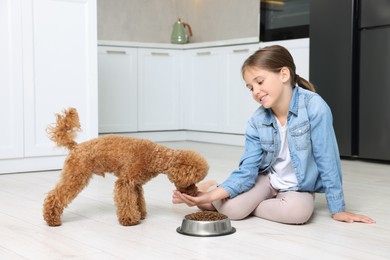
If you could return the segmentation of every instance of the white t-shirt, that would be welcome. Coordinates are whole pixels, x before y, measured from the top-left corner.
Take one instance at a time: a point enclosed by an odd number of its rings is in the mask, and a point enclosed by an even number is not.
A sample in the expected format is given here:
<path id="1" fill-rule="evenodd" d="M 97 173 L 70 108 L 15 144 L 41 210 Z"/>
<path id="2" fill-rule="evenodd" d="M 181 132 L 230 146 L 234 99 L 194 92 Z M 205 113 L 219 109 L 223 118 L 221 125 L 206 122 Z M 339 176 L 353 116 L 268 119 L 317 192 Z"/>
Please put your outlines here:
<path id="1" fill-rule="evenodd" d="M 283 127 L 277 119 L 278 128 L 280 133 L 281 139 L 281 147 L 280 152 L 278 156 L 274 165 L 270 168 L 269 175 L 271 184 L 275 189 L 280 190 L 296 190 L 298 183 L 295 170 L 293 166 L 292 166 L 290 154 L 288 146 L 287 137 L 287 122 Z"/>

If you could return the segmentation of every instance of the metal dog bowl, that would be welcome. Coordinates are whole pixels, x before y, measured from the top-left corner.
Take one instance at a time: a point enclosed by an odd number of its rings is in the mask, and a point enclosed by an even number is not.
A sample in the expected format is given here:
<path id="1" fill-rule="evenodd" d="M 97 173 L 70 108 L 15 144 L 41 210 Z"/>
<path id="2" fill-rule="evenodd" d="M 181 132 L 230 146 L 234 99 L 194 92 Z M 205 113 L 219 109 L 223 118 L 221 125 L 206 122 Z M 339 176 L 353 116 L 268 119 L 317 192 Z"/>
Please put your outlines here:
<path id="1" fill-rule="evenodd" d="M 237 230 L 231 226 L 231 221 L 227 218 L 220 220 L 204 221 L 196 220 L 192 220 L 185 217 L 182 222 L 181 226 L 177 228 L 177 232 L 184 235 L 204 237 L 229 235 L 233 233 Z"/>

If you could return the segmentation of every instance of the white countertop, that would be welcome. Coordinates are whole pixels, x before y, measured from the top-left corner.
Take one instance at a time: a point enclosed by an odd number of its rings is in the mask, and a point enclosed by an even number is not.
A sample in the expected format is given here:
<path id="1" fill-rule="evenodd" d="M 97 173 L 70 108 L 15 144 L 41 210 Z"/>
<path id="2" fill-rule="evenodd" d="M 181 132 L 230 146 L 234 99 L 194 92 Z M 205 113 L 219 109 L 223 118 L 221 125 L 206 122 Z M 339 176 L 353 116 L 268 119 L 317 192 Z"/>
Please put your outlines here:
<path id="1" fill-rule="evenodd" d="M 99 40 L 98 43 L 99 46 L 104 46 L 127 47 L 143 47 L 148 48 L 171 49 L 186 49 L 205 48 L 223 46 L 239 45 L 244 44 L 259 43 L 259 37 L 251 37 L 249 38 L 245 38 L 233 39 L 218 41 L 207 42 L 193 43 L 180 44 L 162 43 L 151 43 L 139 42 L 117 41 L 111 41 Z"/>

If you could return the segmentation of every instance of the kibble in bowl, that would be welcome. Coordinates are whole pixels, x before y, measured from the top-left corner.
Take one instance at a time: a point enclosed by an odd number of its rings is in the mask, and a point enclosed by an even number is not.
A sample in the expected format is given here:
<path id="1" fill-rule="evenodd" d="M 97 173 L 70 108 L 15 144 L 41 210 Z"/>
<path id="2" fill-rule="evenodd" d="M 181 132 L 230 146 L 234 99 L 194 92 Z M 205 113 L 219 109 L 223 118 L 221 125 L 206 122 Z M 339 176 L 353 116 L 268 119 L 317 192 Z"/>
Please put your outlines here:
<path id="1" fill-rule="evenodd" d="M 201 221 L 212 221 L 223 220 L 227 218 L 227 216 L 218 212 L 214 211 L 200 211 L 202 212 L 198 212 L 186 215 L 185 218 L 190 220 Z"/>
<path id="2" fill-rule="evenodd" d="M 183 220 L 181 226 L 177 228 L 177 232 L 185 235 L 206 237 L 213 236 L 219 236 L 231 234 L 237 230 L 231 226 L 231 222 L 227 216 L 217 212 L 211 211 L 202 211 L 186 215 Z"/>

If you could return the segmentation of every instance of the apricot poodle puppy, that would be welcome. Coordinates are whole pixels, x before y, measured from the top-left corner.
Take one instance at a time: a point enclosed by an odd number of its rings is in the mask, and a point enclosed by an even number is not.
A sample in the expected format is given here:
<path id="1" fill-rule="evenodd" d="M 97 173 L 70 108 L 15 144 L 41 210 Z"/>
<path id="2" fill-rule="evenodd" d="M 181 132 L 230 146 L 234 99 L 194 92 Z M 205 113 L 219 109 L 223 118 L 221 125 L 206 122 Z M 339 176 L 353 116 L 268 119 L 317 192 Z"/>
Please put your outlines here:
<path id="1" fill-rule="evenodd" d="M 80 129 L 79 117 L 75 108 L 70 108 L 62 114 L 56 114 L 58 124 L 48 127 L 49 137 L 59 146 L 66 147 L 69 151 L 62 170 L 60 180 L 54 189 L 49 192 L 44 202 L 43 215 L 45 220 L 49 226 L 61 226 L 61 216 L 65 207 L 71 202 L 88 183 L 94 173 L 102 176 L 106 173 L 111 173 L 118 177 L 114 190 L 114 197 L 119 223 L 125 226 L 137 225 L 147 215 L 142 186 L 160 173 L 166 174 L 168 178 L 180 191 L 194 195 L 198 192 L 195 184 L 205 178 L 209 168 L 207 161 L 199 154 L 193 151 L 185 150 L 174 150 L 147 140 L 115 135 L 108 135 L 90 140 L 79 144 L 74 141 L 77 133 Z"/>

